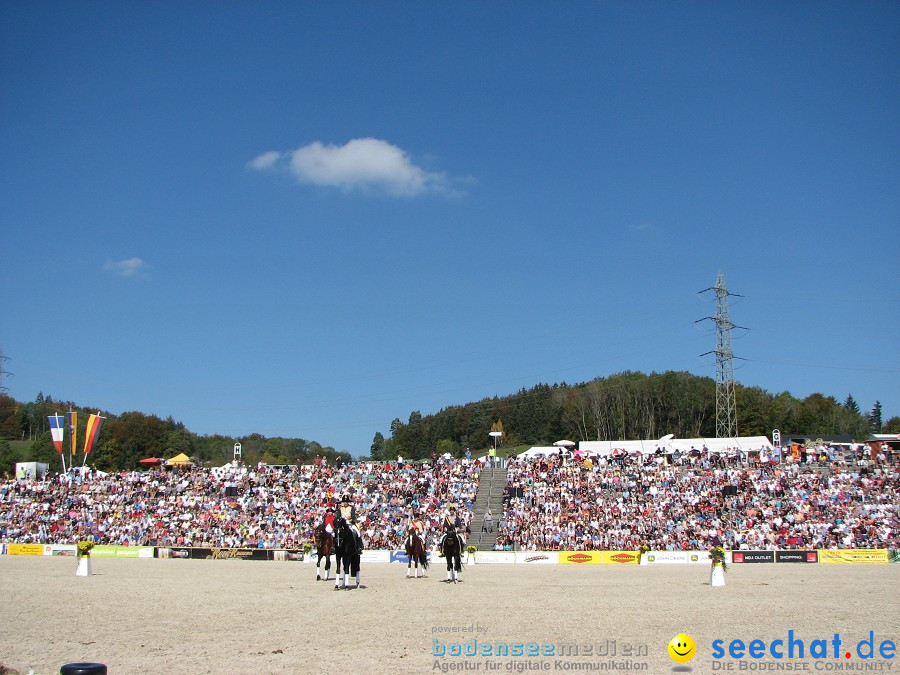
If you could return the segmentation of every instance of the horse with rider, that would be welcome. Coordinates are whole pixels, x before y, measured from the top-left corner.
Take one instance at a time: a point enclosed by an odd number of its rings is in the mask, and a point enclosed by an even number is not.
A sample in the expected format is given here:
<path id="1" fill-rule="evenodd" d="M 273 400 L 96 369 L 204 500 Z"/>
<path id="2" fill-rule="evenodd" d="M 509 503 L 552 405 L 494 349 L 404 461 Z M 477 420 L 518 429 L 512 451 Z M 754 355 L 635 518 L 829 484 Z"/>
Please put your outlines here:
<path id="1" fill-rule="evenodd" d="M 423 568 L 423 578 L 428 567 L 428 559 L 424 535 L 424 523 L 420 520 L 412 517 L 404 540 L 405 550 L 408 560 L 407 578 L 409 578 L 414 564 L 415 568 L 415 578 L 418 578 L 419 565 L 421 564 Z"/>
<path id="2" fill-rule="evenodd" d="M 441 555 L 446 558 L 447 570 L 447 582 L 458 583 L 462 564 L 462 553 L 465 543 L 462 535 L 464 525 L 461 517 L 457 515 L 455 507 L 451 505 L 445 515 L 443 523 L 444 527 L 444 533 L 440 545 Z"/>

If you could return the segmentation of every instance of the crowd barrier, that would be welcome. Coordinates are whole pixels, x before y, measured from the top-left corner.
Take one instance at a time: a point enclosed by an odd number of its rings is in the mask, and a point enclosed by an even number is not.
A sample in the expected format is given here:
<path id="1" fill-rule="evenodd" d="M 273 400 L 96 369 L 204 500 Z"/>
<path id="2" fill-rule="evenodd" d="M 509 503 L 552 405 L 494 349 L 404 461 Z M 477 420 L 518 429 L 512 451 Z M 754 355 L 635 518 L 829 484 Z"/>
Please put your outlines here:
<path id="1" fill-rule="evenodd" d="M 637 564 L 646 565 L 671 564 L 710 564 L 709 552 L 698 551 L 649 551 L 640 556 L 639 551 L 478 551 L 473 554 L 464 554 L 464 562 L 479 564 L 526 564 L 607 565 Z M 213 547 L 169 547 L 96 545 L 91 552 L 92 558 L 144 559 L 151 558 L 178 559 L 212 559 L 292 561 L 312 563 L 317 561 L 316 553 L 296 549 L 225 548 Z M 726 561 L 730 564 L 786 563 L 797 564 L 877 564 L 900 563 L 900 550 L 876 549 L 841 549 L 793 550 L 747 550 L 726 552 Z M 28 544 L 2 543 L 0 547 L 0 555 L 49 556 L 76 556 L 76 546 L 64 544 Z M 408 563 L 406 552 L 397 550 L 367 550 L 362 553 L 361 563 Z M 429 562 L 434 563 L 439 559 L 438 551 L 428 551 Z"/>

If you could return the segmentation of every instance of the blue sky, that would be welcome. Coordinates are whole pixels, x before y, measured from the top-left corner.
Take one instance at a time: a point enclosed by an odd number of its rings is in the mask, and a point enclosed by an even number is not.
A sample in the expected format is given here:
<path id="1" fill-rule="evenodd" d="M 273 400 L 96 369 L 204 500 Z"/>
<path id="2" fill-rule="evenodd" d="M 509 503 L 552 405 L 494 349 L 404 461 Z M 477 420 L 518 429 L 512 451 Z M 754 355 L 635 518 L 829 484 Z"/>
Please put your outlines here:
<path id="1" fill-rule="evenodd" d="M 194 432 L 301 437 L 365 455 L 377 430 L 388 436 L 390 421 L 546 382 L 578 382 L 627 370 L 683 370 L 714 377 L 712 324 L 693 322 L 714 312 L 711 294 L 697 295 L 722 272 L 732 293 L 731 319 L 751 330 L 735 334 L 736 379 L 775 393 L 853 395 L 864 409 L 881 400 L 885 418 L 900 413 L 900 279 L 895 258 L 900 242 L 900 5 L 894 2 L 672 3 L 293 3 L 38 3 L 0 3 L 0 225 L 2 242 L 0 339 L 10 395 L 25 402 L 42 393 L 119 413 L 131 410 L 176 418 Z"/>

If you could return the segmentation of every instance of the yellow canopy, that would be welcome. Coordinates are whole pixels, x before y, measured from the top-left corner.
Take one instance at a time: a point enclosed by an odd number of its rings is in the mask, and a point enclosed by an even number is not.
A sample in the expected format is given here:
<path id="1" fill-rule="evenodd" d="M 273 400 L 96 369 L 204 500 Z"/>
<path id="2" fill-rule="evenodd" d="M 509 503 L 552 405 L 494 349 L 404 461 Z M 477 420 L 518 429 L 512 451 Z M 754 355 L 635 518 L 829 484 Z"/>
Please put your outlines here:
<path id="1" fill-rule="evenodd" d="M 165 462 L 167 466 L 177 466 L 186 465 L 191 463 L 189 457 L 183 453 L 179 453 L 179 454 L 169 459 Z"/>

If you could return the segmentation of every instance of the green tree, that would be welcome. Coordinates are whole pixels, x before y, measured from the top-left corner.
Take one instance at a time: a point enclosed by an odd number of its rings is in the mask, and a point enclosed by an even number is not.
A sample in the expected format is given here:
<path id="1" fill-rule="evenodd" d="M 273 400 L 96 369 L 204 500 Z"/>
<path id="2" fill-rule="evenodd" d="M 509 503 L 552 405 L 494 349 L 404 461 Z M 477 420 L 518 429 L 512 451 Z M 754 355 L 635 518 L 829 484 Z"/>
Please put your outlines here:
<path id="1" fill-rule="evenodd" d="M 370 457 L 374 460 L 382 460 L 386 459 L 383 453 L 384 452 L 385 442 L 384 436 L 380 432 L 376 432 L 374 436 L 372 444 L 370 448 Z"/>
<path id="2" fill-rule="evenodd" d="M 28 457 L 23 461 L 34 461 L 48 464 L 51 471 L 62 471 L 62 461 L 59 454 L 53 444 L 49 431 L 43 433 L 32 443 L 28 452 Z"/>
<path id="3" fill-rule="evenodd" d="M 454 456 L 459 456 L 460 452 L 460 445 L 451 439 L 443 439 L 436 444 L 435 451 L 439 456 L 449 453 Z"/>
<path id="4" fill-rule="evenodd" d="M 15 465 L 18 460 L 18 455 L 13 449 L 11 444 L 6 440 L 0 440 L 0 477 L 4 477 L 4 474 L 14 475 L 14 471 Z"/>
<path id="5" fill-rule="evenodd" d="M 869 429 L 871 433 L 880 433 L 882 428 L 882 404 L 877 399 L 871 411 L 867 416 L 869 423 Z"/>
<path id="6" fill-rule="evenodd" d="M 190 456 L 194 456 L 194 435 L 187 431 L 182 425 L 169 431 L 166 437 L 165 444 L 167 452 L 173 456 L 180 453 Z"/>
<path id="7" fill-rule="evenodd" d="M 96 444 L 94 449 L 88 454 L 86 459 L 85 464 L 104 472 L 116 471 L 123 468 L 119 463 L 123 454 L 120 452 L 119 441 L 115 438 L 107 437 L 103 441 Z"/>
<path id="8" fill-rule="evenodd" d="M 858 404 L 852 395 L 849 393 L 842 406 L 848 411 L 855 414 L 860 414 L 860 409 Z"/>
<path id="9" fill-rule="evenodd" d="M 4 394 L 0 394 L 0 438 L 19 440 L 22 436 L 20 423 L 19 406 L 13 398 Z"/>

